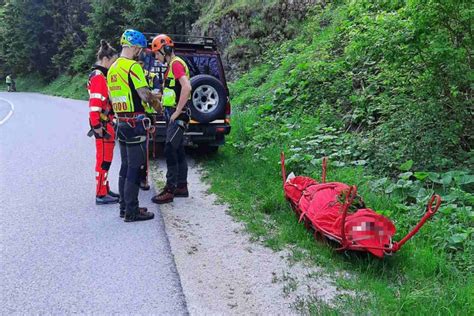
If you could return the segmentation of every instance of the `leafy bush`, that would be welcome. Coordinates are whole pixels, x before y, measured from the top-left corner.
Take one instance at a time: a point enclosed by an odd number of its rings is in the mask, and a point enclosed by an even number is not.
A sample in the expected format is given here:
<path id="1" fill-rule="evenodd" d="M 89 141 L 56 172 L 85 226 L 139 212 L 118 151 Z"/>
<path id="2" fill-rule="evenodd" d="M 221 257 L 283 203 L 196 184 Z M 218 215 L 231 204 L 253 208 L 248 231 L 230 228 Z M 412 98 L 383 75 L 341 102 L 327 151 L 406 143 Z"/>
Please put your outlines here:
<path id="1" fill-rule="evenodd" d="M 298 38 L 266 51 L 261 64 L 232 85 L 233 102 L 243 109 L 255 108 L 261 119 L 249 132 L 262 141 L 266 132 L 276 137 L 275 129 L 280 128 L 283 133 L 287 123 L 300 120 L 304 117 L 314 117 L 322 127 L 335 128 L 345 150 L 358 152 L 344 161 L 365 160 L 370 168 L 395 175 L 397 168 L 402 162 L 412 158 L 417 169 L 445 170 L 459 166 L 472 167 L 474 157 L 472 149 L 474 132 L 471 122 L 472 89 L 470 79 L 472 37 L 460 34 L 467 26 L 473 11 L 469 3 L 463 2 L 441 4 L 419 0 L 408 3 L 359 1 L 344 5 L 337 5 L 309 19 Z M 292 142 L 303 143 L 322 132 L 316 129 L 298 139 L 292 134 Z M 251 147 L 261 146 L 261 141 L 247 143 Z"/>
<path id="2" fill-rule="evenodd" d="M 449 254 L 449 258 L 457 263 L 458 267 L 467 271 L 474 272 L 474 196 L 471 192 L 474 184 L 474 175 L 466 171 L 451 171 L 443 173 L 429 172 L 415 172 L 411 171 L 414 161 L 410 160 L 398 167 L 402 171 L 396 181 L 391 181 L 387 178 L 376 179 L 369 183 L 372 192 L 382 195 L 387 195 L 398 202 L 394 210 L 383 212 L 388 216 L 395 216 L 399 230 L 405 232 L 412 228 L 420 218 L 430 197 L 435 193 L 441 194 L 443 202 L 439 210 L 439 214 L 435 215 L 432 223 L 425 228 L 429 231 L 430 242 L 436 247 L 442 249 Z"/>
<path id="3" fill-rule="evenodd" d="M 472 174 L 463 171 L 473 166 L 472 137 L 469 109 L 472 93 L 468 77 L 470 66 L 469 44 L 472 39 L 458 34 L 468 22 L 465 12 L 461 17 L 456 10 L 468 10 L 469 5 L 464 2 L 439 4 L 420 0 L 408 3 L 361 1 L 331 6 L 321 14 L 316 14 L 308 20 L 296 39 L 274 47 L 265 51 L 262 63 L 231 85 L 232 103 L 237 109 L 239 126 L 235 126 L 231 145 L 241 153 L 250 154 L 256 162 L 269 160 L 265 152 L 277 146 L 286 151 L 288 168 L 298 173 L 311 175 L 320 168 L 322 156 L 329 156 L 332 168 L 340 168 L 339 174 L 361 168 L 374 175 L 370 185 L 373 191 L 391 200 L 390 210 L 384 210 L 387 206 L 374 200 L 374 208 L 381 206 L 382 211 L 397 221 L 399 232 L 405 233 L 419 220 L 430 196 L 435 192 L 441 193 L 445 201 L 429 230 L 429 242 L 448 254 L 460 269 L 472 271 L 473 242 L 472 191 Z M 429 170 L 425 172 L 416 172 L 412 170 Z"/>

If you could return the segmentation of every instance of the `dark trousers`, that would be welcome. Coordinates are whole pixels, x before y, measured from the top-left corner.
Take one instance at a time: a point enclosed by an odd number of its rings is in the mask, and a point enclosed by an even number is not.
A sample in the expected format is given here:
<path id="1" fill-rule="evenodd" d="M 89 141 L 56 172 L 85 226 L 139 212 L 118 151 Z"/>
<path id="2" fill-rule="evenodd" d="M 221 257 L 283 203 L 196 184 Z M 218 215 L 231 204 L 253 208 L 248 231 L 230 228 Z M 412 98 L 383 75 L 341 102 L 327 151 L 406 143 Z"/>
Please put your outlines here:
<path id="1" fill-rule="evenodd" d="M 142 129 L 130 127 L 127 123 L 119 123 L 118 130 L 118 137 L 120 145 L 121 162 L 121 166 L 119 175 L 120 209 L 125 210 L 128 215 L 138 214 L 139 200 L 138 202 L 139 186 L 141 178 L 140 170 L 142 165 L 144 165 L 146 160 L 146 148 L 145 135 Z"/>
<path id="2" fill-rule="evenodd" d="M 148 165 L 146 163 L 146 159 L 144 164 L 140 167 L 140 182 L 145 182 L 147 181 L 148 171 Z M 149 150 L 147 145 L 145 141 L 145 153 L 148 153 L 148 149 Z"/>
<path id="3" fill-rule="evenodd" d="M 175 189 L 179 185 L 185 185 L 187 181 L 188 168 L 185 154 L 184 143 L 184 137 L 181 138 L 177 146 L 173 146 L 170 141 L 172 137 L 180 127 L 175 123 L 171 123 L 169 119 L 174 112 L 174 108 L 165 108 L 165 115 L 167 123 L 166 138 L 165 150 L 165 154 L 167 166 L 167 175 L 166 173 L 167 184 L 166 185 L 170 188 Z"/>

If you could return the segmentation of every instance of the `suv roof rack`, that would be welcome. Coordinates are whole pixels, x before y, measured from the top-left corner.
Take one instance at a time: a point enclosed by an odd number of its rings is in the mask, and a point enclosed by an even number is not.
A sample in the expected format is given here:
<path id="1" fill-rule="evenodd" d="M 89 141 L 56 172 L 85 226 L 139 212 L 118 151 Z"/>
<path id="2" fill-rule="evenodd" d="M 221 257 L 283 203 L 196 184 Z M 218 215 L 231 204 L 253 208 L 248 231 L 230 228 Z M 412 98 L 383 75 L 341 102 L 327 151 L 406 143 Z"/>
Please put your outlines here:
<path id="1" fill-rule="evenodd" d="M 177 34 L 166 34 L 173 39 L 176 48 L 185 48 L 203 49 L 216 50 L 217 46 L 215 38 L 211 37 L 196 36 Z M 150 33 L 146 32 L 148 33 L 143 33 L 147 38 L 151 44 L 152 39 L 160 33 Z"/>

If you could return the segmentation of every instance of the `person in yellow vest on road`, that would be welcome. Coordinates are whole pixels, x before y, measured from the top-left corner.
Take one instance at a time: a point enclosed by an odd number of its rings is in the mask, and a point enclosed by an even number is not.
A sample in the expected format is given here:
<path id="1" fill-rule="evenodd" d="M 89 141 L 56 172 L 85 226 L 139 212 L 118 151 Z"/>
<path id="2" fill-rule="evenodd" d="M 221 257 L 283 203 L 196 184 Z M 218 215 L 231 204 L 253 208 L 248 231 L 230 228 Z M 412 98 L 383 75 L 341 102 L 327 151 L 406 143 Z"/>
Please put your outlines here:
<path id="1" fill-rule="evenodd" d="M 149 220 L 154 218 L 154 214 L 145 208 L 140 208 L 138 198 L 140 178 L 140 167 L 145 164 L 146 156 L 146 133 L 151 124 L 149 119 L 145 116 L 145 112 L 142 101 L 152 104 L 157 111 L 161 111 L 158 97 L 153 95 L 150 90 L 142 68 L 137 61 L 138 57 L 147 44 L 145 36 L 136 30 L 128 29 L 123 34 L 121 38 L 122 51 L 120 57 L 113 63 L 108 72 L 107 79 L 113 109 L 116 114 L 118 122 L 117 136 L 119 141 L 121 158 L 121 165 L 119 177 L 120 205 L 120 217 L 124 217 L 124 222 L 129 222 Z"/>
<path id="2" fill-rule="evenodd" d="M 164 34 L 155 37 L 152 42 L 152 50 L 160 62 L 165 62 L 169 65 L 164 77 L 164 85 L 162 101 L 165 111 L 165 115 L 167 126 L 165 149 L 166 162 L 167 164 L 166 184 L 162 191 L 151 200 L 155 203 L 162 204 L 172 202 L 175 197 L 188 197 L 187 176 L 188 170 L 184 146 L 184 132 L 190 119 L 186 105 L 190 98 L 192 89 L 190 81 L 189 69 L 184 61 L 175 55 L 174 50 L 174 43 L 170 37 Z"/>
<path id="3" fill-rule="evenodd" d="M 7 91 L 9 92 L 16 91 L 15 82 L 12 75 L 10 74 L 6 76 Z"/>

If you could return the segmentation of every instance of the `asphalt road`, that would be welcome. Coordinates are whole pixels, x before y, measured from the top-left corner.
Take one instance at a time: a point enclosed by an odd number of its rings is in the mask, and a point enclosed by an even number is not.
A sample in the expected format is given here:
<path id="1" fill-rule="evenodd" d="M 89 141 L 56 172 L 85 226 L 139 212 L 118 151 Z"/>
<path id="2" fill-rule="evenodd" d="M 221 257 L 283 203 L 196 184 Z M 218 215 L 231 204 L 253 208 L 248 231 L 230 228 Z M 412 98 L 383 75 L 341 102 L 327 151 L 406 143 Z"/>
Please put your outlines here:
<path id="1" fill-rule="evenodd" d="M 185 301 L 175 264 L 158 207 L 150 202 L 151 192 L 140 192 L 140 201 L 156 214 L 155 219 L 147 222 L 125 223 L 119 217 L 118 205 L 96 206 L 94 202 L 95 188 L 94 168 L 95 150 L 93 139 L 86 136 L 88 129 L 88 108 L 86 102 L 28 93 L 9 93 L 1 92 L 0 97 L 0 249 L 1 296 L 0 314 L 41 314 L 90 313 L 187 314 Z M 121 161 L 117 147 L 110 173 L 112 190 L 117 191 L 118 169 Z M 9 115 L 11 104 L 1 99 L 8 99 L 14 106 L 13 114 Z"/>

